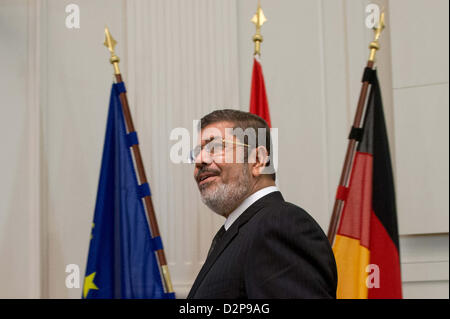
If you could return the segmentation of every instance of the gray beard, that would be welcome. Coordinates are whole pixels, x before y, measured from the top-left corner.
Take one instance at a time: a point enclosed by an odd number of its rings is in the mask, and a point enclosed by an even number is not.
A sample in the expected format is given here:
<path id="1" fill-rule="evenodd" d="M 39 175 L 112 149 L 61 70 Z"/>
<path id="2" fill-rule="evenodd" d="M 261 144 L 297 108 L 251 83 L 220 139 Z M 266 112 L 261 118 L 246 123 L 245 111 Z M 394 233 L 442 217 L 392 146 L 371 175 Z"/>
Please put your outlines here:
<path id="1" fill-rule="evenodd" d="M 226 217 L 243 201 L 250 190 L 251 185 L 250 184 L 249 170 L 247 166 L 243 164 L 243 169 L 237 180 L 228 184 L 222 184 L 207 187 L 200 189 L 201 199 L 204 204 L 217 214 Z"/>

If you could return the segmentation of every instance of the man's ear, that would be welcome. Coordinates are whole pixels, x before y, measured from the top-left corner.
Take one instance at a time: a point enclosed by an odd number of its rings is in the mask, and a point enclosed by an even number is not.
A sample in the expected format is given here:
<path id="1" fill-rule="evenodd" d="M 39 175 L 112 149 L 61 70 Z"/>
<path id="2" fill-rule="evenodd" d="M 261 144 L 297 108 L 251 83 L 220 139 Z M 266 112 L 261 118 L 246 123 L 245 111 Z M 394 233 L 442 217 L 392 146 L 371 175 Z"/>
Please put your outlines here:
<path id="1" fill-rule="evenodd" d="M 253 149 L 249 157 L 249 163 L 251 163 L 252 169 L 252 173 L 254 177 L 257 177 L 263 174 L 266 166 L 269 160 L 269 155 L 267 150 L 265 146 L 260 146 L 255 149 Z"/>

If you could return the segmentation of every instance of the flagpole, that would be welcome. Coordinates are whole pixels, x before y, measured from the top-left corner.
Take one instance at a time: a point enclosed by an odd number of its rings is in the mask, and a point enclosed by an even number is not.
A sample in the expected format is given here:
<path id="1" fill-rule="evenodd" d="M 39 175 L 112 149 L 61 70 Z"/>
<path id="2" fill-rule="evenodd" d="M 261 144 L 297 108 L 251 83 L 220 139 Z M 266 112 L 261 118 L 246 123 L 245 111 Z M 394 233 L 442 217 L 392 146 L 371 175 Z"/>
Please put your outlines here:
<path id="1" fill-rule="evenodd" d="M 113 66 L 116 83 L 121 83 L 123 82 L 119 67 L 120 58 L 115 55 L 114 47 L 117 43 L 112 37 L 107 27 L 105 27 L 105 40 L 104 45 L 107 47 L 111 54 L 110 62 Z M 164 284 L 165 293 L 174 293 L 166 258 L 163 248 L 156 251 L 157 257 Z M 151 197 L 151 194 L 144 197 L 145 208 L 147 212 L 152 238 L 160 237 L 160 234 L 154 209 Z M 133 155 L 135 159 L 140 185 L 148 182 L 144 168 L 140 149 L 138 143 L 132 146 Z M 126 92 L 122 92 L 119 96 L 121 102 L 126 125 L 127 133 L 134 132 L 135 130 L 128 102 Z"/>
<path id="2" fill-rule="evenodd" d="M 348 144 L 343 167 L 339 183 L 339 188 L 347 188 L 351 168 L 356 148 L 357 140 L 353 138 L 350 138 Z M 370 53 L 366 68 L 373 69 L 374 67 L 376 52 L 380 49 L 379 40 L 381 33 L 385 27 L 384 12 L 382 12 L 380 16 L 380 20 L 377 27 L 373 28 L 375 33 L 374 40 L 369 44 Z M 333 245 L 342 212 L 344 202 L 345 201 L 336 197 L 328 231 L 328 238 L 332 246 Z M 370 84 L 368 79 L 363 80 L 353 124 L 353 128 L 357 129 L 361 129 L 361 121 L 365 108 L 368 89 Z"/>

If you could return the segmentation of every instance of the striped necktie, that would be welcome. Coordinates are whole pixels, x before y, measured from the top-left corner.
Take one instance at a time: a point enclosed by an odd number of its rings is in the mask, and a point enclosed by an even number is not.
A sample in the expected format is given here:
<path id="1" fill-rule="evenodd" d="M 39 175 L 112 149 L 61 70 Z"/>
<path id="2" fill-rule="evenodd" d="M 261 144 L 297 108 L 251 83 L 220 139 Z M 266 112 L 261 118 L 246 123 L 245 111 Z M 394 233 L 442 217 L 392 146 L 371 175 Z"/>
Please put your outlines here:
<path id="1" fill-rule="evenodd" d="M 211 246 L 208 252 L 208 257 L 212 252 L 217 244 L 226 232 L 225 228 L 226 227 L 222 226 L 217 233 L 213 239 Z"/>

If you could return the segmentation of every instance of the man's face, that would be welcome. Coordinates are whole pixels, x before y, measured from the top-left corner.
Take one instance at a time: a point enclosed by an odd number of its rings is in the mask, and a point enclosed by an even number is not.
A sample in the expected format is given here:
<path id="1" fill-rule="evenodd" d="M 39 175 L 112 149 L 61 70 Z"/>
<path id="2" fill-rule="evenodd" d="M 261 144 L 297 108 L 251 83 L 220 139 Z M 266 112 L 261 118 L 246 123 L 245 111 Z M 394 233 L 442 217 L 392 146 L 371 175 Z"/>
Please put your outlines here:
<path id="1" fill-rule="evenodd" d="M 226 217 L 249 195 L 252 185 L 252 174 L 248 163 L 241 163 L 235 159 L 243 158 L 243 152 L 247 151 L 247 147 L 230 143 L 225 143 L 223 148 L 219 148 L 215 149 L 211 152 L 204 146 L 210 142 L 215 143 L 224 139 L 227 141 L 236 141 L 236 137 L 230 134 L 228 129 L 233 128 L 233 123 L 227 122 L 218 122 L 207 126 L 202 129 L 199 140 L 199 144 L 203 146 L 202 150 L 195 160 L 194 177 L 199 188 L 202 201 L 211 209 L 222 216 Z"/>

